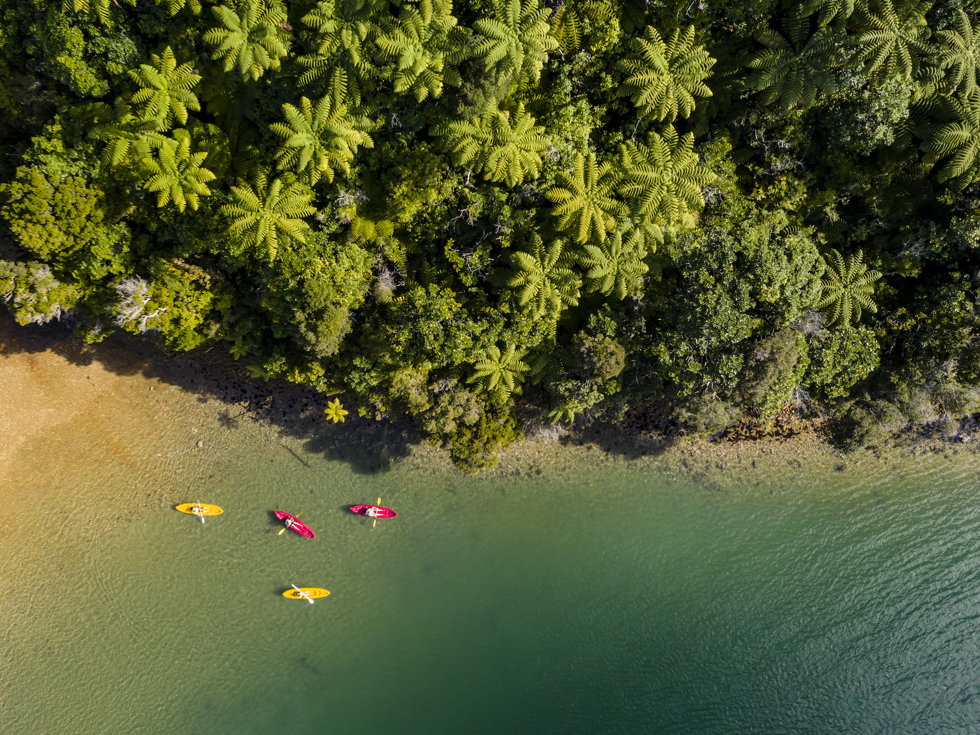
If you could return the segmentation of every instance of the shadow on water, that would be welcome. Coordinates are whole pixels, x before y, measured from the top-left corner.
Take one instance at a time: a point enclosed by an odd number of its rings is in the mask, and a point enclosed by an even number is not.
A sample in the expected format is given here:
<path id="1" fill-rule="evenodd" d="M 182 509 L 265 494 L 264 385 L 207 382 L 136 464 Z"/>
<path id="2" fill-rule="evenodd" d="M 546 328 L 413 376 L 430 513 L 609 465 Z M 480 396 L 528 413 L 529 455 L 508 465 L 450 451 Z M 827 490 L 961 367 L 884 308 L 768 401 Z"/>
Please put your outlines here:
<path id="1" fill-rule="evenodd" d="M 408 455 L 412 446 L 422 440 L 409 421 L 382 422 L 361 418 L 353 409 L 342 426 L 327 423 L 323 414 L 329 398 L 310 388 L 279 381 L 261 382 L 249 378 L 244 366 L 235 362 L 220 348 L 201 348 L 185 353 L 171 353 L 150 338 L 138 340 L 115 334 L 99 344 L 88 345 L 61 324 L 19 326 L 8 312 L 0 307 L 0 355 L 35 354 L 51 351 L 76 366 L 98 365 L 119 377 L 140 375 L 174 386 L 204 402 L 217 399 L 226 405 L 219 416 L 220 425 L 233 430 L 244 417 L 263 421 L 277 428 L 281 436 L 299 441 L 304 452 L 347 463 L 355 473 L 368 475 L 387 472 L 396 460 Z M 281 447 L 307 468 L 311 465 L 284 443 Z"/>

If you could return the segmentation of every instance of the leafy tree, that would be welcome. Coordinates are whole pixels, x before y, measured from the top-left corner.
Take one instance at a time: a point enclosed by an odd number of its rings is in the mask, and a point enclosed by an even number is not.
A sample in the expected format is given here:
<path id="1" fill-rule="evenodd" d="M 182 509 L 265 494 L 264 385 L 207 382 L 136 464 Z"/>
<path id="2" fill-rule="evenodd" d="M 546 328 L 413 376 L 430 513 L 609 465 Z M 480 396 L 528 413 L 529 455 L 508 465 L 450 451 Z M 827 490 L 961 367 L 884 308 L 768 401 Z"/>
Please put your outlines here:
<path id="1" fill-rule="evenodd" d="M 641 292 L 643 287 L 643 277 L 650 269 L 643 261 L 647 255 L 646 251 L 633 245 L 629 240 L 624 240 L 624 233 L 618 229 L 601 246 L 586 244 L 579 259 L 582 266 L 586 269 L 585 276 L 588 290 L 607 296 L 614 295 L 619 301 Z"/>
<path id="2" fill-rule="evenodd" d="M 301 243 L 306 241 L 305 233 L 311 228 L 304 218 L 312 216 L 317 209 L 309 205 L 313 195 L 308 187 L 298 182 L 281 177 L 269 181 L 264 173 L 259 173 L 252 184 L 244 183 L 230 188 L 236 203 L 223 206 L 221 212 L 232 220 L 229 231 L 232 239 L 231 252 L 236 255 L 245 250 L 252 250 L 256 256 L 271 260 L 275 258 L 281 241 L 295 240 Z"/>
<path id="3" fill-rule="evenodd" d="M 457 20 L 450 14 L 451 4 L 420 3 L 419 10 L 408 6 L 403 7 L 397 23 L 391 30 L 376 39 L 376 44 L 383 57 L 394 62 L 385 72 L 386 77 L 393 80 L 395 93 L 411 91 L 420 103 L 429 96 L 440 97 L 444 82 L 457 87 L 462 81 L 456 67 L 465 57 L 466 51 L 463 31 L 457 25 Z"/>
<path id="4" fill-rule="evenodd" d="M 958 90 L 967 95 L 978 89 L 977 76 L 980 66 L 980 23 L 971 26 L 969 16 L 961 9 L 956 14 L 953 28 L 938 31 L 936 35 L 939 43 L 939 50 L 936 61 L 938 68 L 944 72 L 947 80 L 945 92 L 952 94 Z"/>
<path id="5" fill-rule="evenodd" d="M 520 106 L 513 114 L 501 111 L 490 112 L 467 121 L 453 121 L 434 131 L 445 138 L 445 146 L 452 154 L 454 163 L 462 166 L 471 165 L 476 172 L 484 172 L 486 178 L 492 181 L 503 182 L 512 187 L 517 186 L 527 177 L 536 178 L 540 175 L 541 153 L 550 146 L 551 141 L 544 133 L 544 127 L 535 125 L 535 119 Z"/>
<path id="6" fill-rule="evenodd" d="M 529 372 L 530 368 L 522 359 L 526 351 L 517 349 L 514 344 L 507 344 L 503 352 L 496 346 L 492 347 L 487 357 L 475 363 L 473 374 L 467 382 L 475 383 L 491 396 L 497 402 L 502 404 L 513 394 L 521 393 L 524 376 Z"/>
<path id="7" fill-rule="evenodd" d="M 921 146 L 927 155 L 926 160 L 931 163 L 947 157 L 952 156 L 940 172 L 938 177 L 940 182 L 953 181 L 957 188 L 964 188 L 980 178 L 980 88 L 970 93 L 945 102 L 955 120 L 945 124 L 933 126 L 927 140 Z"/>
<path id="8" fill-rule="evenodd" d="M 42 259 L 61 263 L 67 256 L 77 251 L 96 236 L 102 227 L 105 214 L 105 197 L 102 191 L 91 187 L 80 177 L 49 178 L 40 171 L 23 167 L 17 170 L 17 178 L 13 181 L 0 185 L 0 213 L 18 245 Z"/>
<path id="9" fill-rule="evenodd" d="M 82 290 L 75 284 L 61 282 L 54 276 L 50 265 L 36 262 L 13 262 L 0 260 L 0 301 L 6 302 L 11 309 L 16 320 L 21 325 L 46 323 L 70 313 L 83 295 Z"/>
<path id="10" fill-rule="evenodd" d="M 623 176 L 618 189 L 624 197 L 632 200 L 634 211 L 646 221 L 663 224 L 692 224 L 695 214 L 705 206 L 701 190 L 714 179 L 714 175 L 699 164 L 698 156 L 693 151 L 694 135 L 689 133 L 679 137 L 674 127 L 667 125 L 662 136 L 651 131 L 646 144 L 628 142 L 619 146 Z"/>
<path id="11" fill-rule="evenodd" d="M 237 67 L 243 79 L 257 80 L 268 70 L 280 70 L 280 60 L 288 54 L 288 33 L 283 27 L 287 22 L 286 6 L 276 0 L 241 0 L 235 9 L 222 5 L 212 9 L 221 26 L 210 29 L 204 36 L 204 41 L 217 47 L 212 54 L 212 59 L 224 59 L 224 70 L 228 72 Z"/>
<path id="12" fill-rule="evenodd" d="M 694 44 L 694 26 L 689 26 L 682 32 L 676 28 L 666 44 L 654 27 L 648 25 L 643 37 L 633 38 L 634 56 L 620 62 L 619 68 L 628 75 L 622 86 L 623 91 L 630 94 L 635 105 L 642 110 L 644 115 L 652 115 L 654 120 L 672 122 L 679 116 L 688 118 L 694 110 L 697 98 L 709 98 L 713 95 L 704 81 L 710 74 L 715 61 L 702 46 Z"/>
<path id="13" fill-rule="evenodd" d="M 321 98 L 315 105 L 305 97 L 301 98 L 300 109 L 287 103 L 282 106 L 287 123 L 273 123 L 269 128 L 284 140 L 277 154 L 280 169 L 292 168 L 298 175 L 304 175 L 312 186 L 324 175 L 332 182 L 336 168 L 347 173 L 359 146 L 373 148 L 373 142 L 368 132 L 374 126 L 367 117 L 351 115 L 344 100 L 345 87 L 342 73 L 338 73 L 330 93 Z"/>
<path id="14" fill-rule="evenodd" d="M 486 70 L 511 78 L 522 84 L 527 79 L 537 82 L 540 78 L 541 70 L 548 57 L 548 53 L 557 49 L 560 44 L 550 35 L 551 27 L 547 21 L 552 11 L 542 6 L 540 0 L 491 0 L 492 16 L 479 18 L 473 25 L 478 34 L 473 54 L 483 62 Z"/>
<path id="15" fill-rule="evenodd" d="M 168 45 L 161 56 L 151 55 L 151 64 L 141 64 L 138 70 L 128 71 L 129 76 L 141 87 L 132 97 L 130 102 L 138 108 L 137 114 L 141 121 L 154 121 L 159 129 L 166 129 L 172 126 L 175 119 L 183 125 L 187 125 L 188 111 L 200 111 L 200 105 L 197 98 L 191 90 L 201 81 L 190 62 L 178 66 L 172 50 Z"/>
<path id="16" fill-rule="evenodd" d="M 874 288 L 873 283 L 882 276 L 878 271 L 868 271 L 867 266 L 863 261 L 863 254 L 861 250 L 844 259 L 837 250 L 831 250 L 829 256 L 824 256 L 826 267 L 821 283 L 821 299 L 815 306 L 819 309 L 829 310 L 830 319 L 828 324 L 858 322 L 862 314 L 862 309 L 874 313 L 878 310 L 873 300 Z"/>
<path id="17" fill-rule="evenodd" d="M 515 272 L 507 281 L 508 286 L 516 291 L 518 305 L 528 309 L 529 314 L 535 318 L 544 318 L 555 321 L 565 307 L 577 305 L 581 280 L 574 268 L 575 258 L 564 251 L 564 242 L 560 239 L 552 240 L 546 247 L 538 233 L 531 235 L 530 250 L 511 253 L 511 266 Z"/>
<path id="18" fill-rule="evenodd" d="M 576 153 L 572 173 L 559 175 L 561 185 L 548 190 L 545 195 L 554 205 L 553 214 L 559 217 L 558 228 L 572 232 L 580 243 L 586 243 L 593 234 L 601 241 L 605 240 L 607 234 L 615 228 L 616 218 L 625 213 L 625 206 L 613 197 L 620 178 L 608 162 L 598 163 L 594 154 L 590 153 L 586 158 Z"/>
<path id="19" fill-rule="evenodd" d="M 861 64 L 865 73 L 885 78 L 898 77 L 908 81 L 919 74 L 920 57 L 931 53 L 927 43 L 930 33 L 925 17 L 925 11 L 933 0 L 901 2 L 897 11 L 890 0 L 875 0 L 877 12 L 864 12 L 861 24 L 861 31 L 852 41 L 858 50 L 856 62 Z"/>
<path id="20" fill-rule="evenodd" d="M 809 19 L 796 16 L 787 16 L 783 21 L 785 36 L 770 28 L 766 28 L 757 32 L 754 37 L 766 47 L 749 56 L 745 63 L 753 71 L 746 83 L 750 88 L 762 91 L 764 104 L 777 103 L 788 110 L 800 104 L 807 108 L 814 103 L 818 91 L 829 94 L 837 90 L 837 83 L 831 65 L 830 55 L 834 45 L 834 37 L 829 29 L 823 28 L 808 36 Z"/>
<path id="21" fill-rule="evenodd" d="M 157 157 L 144 159 L 142 163 L 145 171 L 143 186 L 148 191 L 157 193 L 157 206 L 162 207 L 172 202 L 181 213 L 189 205 L 193 211 L 198 209 L 199 197 L 211 194 L 206 183 L 216 179 L 215 173 L 201 166 L 208 156 L 207 152 L 191 153 L 191 136 L 185 136 L 178 140 L 165 139 L 156 151 Z"/>

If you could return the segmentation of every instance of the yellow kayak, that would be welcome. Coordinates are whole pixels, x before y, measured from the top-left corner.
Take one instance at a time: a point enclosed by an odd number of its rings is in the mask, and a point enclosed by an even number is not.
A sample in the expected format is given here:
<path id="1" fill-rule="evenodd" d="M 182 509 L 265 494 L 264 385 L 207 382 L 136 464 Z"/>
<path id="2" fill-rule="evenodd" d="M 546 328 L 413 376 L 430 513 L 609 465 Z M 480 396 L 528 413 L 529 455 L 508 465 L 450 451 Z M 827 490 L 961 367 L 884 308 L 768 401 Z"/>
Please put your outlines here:
<path id="1" fill-rule="evenodd" d="M 330 593 L 328 590 L 320 588 L 301 588 L 297 589 L 293 588 L 282 593 L 284 597 L 292 599 L 315 599 L 328 596 Z M 300 592 L 304 593 L 301 596 Z"/>
<path id="2" fill-rule="evenodd" d="M 180 512 L 199 516 L 215 516 L 223 513 L 223 509 L 215 505 L 203 504 L 190 502 L 177 505 L 175 509 Z"/>

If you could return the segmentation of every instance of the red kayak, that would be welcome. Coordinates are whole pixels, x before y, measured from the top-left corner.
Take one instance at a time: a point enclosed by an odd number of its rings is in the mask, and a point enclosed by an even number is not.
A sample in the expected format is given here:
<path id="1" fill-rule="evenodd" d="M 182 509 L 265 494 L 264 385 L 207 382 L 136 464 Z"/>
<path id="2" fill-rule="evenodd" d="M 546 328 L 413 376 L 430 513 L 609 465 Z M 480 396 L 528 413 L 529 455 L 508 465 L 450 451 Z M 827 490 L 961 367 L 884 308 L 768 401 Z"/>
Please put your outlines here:
<path id="1" fill-rule="evenodd" d="M 393 509 L 380 506 L 370 505 L 354 505 L 349 508 L 352 512 L 369 517 L 380 518 L 392 518 L 398 515 Z"/>
<path id="2" fill-rule="evenodd" d="M 287 513 L 280 511 L 275 511 L 276 518 L 285 522 L 288 528 L 307 538 L 315 539 L 315 534 L 310 528 L 293 516 Z"/>

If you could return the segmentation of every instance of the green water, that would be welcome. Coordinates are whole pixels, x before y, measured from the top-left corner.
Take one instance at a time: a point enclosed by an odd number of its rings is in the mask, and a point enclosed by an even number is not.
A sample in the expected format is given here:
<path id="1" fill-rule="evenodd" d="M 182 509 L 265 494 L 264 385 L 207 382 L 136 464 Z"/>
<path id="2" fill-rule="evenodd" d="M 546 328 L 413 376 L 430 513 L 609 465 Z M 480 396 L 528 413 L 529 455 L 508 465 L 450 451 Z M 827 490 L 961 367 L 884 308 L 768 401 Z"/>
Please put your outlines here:
<path id="1" fill-rule="evenodd" d="M 537 478 L 472 479 L 416 470 L 357 475 L 348 465 L 298 453 L 308 467 L 271 442 L 251 441 L 215 449 L 206 461 L 177 463 L 139 515 L 101 525 L 89 536 L 61 538 L 72 557 L 47 569 L 58 583 L 26 592 L 8 604 L 0 647 L 0 730 L 4 733 L 186 733 L 435 734 L 480 733 L 974 733 L 980 720 L 980 492 L 975 458 L 912 460 L 893 470 L 871 460 L 840 472 L 735 492 L 717 491 L 619 465 Z M 373 502 L 379 495 L 401 515 L 376 527 L 342 510 L 349 502 Z M 270 510 L 300 511 L 319 536 L 314 542 L 279 532 Z M 170 507 L 198 496 L 227 510 L 204 525 Z M 333 594 L 313 605 L 280 597 L 289 584 L 327 587 Z"/>

